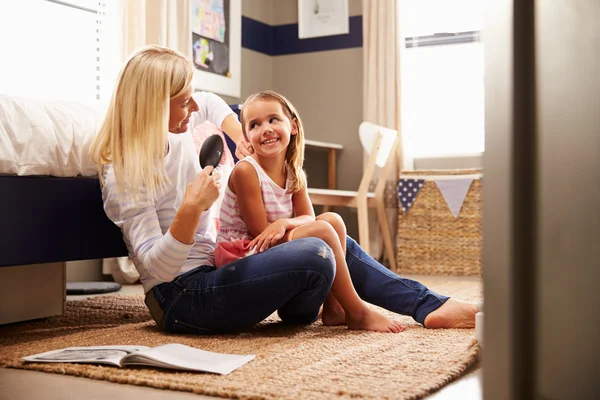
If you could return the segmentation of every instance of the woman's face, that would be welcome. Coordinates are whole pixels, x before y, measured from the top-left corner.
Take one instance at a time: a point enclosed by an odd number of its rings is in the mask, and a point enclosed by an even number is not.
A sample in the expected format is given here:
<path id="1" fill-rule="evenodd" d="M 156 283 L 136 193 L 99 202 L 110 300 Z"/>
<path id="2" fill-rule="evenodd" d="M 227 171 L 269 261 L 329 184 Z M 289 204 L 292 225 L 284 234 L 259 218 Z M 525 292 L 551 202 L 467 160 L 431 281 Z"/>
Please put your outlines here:
<path id="1" fill-rule="evenodd" d="M 190 121 L 191 113 L 198 111 L 199 109 L 198 105 L 192 97 L 193 91 L 192 85 L 178 96 L 174 97 L 170 101 L 169 132 L 178 134 L 186 132 Z"/>

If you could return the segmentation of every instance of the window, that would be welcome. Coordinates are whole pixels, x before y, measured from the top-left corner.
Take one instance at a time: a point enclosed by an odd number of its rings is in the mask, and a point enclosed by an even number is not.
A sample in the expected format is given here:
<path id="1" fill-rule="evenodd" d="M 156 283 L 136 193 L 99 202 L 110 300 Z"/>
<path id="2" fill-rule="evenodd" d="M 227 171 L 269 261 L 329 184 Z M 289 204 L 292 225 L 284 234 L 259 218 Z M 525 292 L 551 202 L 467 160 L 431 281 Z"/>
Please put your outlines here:
<path id="1" fill-rule="evenodd" d="M 483 0 L 402 0 L 399 19 L 405 47 L 401 55 L 402 93 L 402 128 L 408 158 L 456 156 L 484 152 L 484 62 L 483 44 L 480 40 L 480 33 L 483 27 Z"/>
<path id="2" fill-rule="evenodd" d="M 0 4 L 0 39 L 3 61 L 0 65 L 0 92 L 4 94 L 60 100 L 68 100 L 91 103 L 98 101 L 104 102 L 108 101 L 114 80 L 118 53 L 117 39 L 112 0 L 101 1 L 95 0 L 18 0 Z"/>

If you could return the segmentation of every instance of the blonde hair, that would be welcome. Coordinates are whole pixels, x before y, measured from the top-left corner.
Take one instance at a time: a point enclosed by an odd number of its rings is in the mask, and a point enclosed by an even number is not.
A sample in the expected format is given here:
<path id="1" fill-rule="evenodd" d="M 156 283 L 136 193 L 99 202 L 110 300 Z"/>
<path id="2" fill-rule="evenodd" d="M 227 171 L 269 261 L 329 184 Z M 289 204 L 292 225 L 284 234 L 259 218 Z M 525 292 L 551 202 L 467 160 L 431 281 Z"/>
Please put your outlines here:
<path id="1" fill-rule="evenodd" d="M 242 105 L 240 117 L 244 137 L 248 139 L 246 129 L 244 109 L 253 102 L 258 100 L 265 101 L 274 101 L 280 104 L 284 113 L 291 123 L 296 122 L 298 131 L 296 135 L 292 136 L 286 152 L 285 162 L 289 175 L 291 175 L 291 183 L 290 192 L 295 193 L 307 187 L 307 181 L 306 174 L 303 168 L 305 145 L 305 139 L 303 125 L 301 120 L 294 106 L 287 98 L 273 91 L 262 91 L 249 96 Z"/>
<path id="2" fill-rule="evenodd" d="M 165 167 L 165 154 L 167 149 L 170 99 L 178 96 L 190 87 L 194 73 L 193 64 L 183 54 L 171 49 L 155 45 L 141 48 L 131 56 L 122 68 L 103 123 L 90 151 L 93 160 L 98 166 L 100 178 L 102 179 L 102 166 L 112 164 L 118 189 L 122 190 L 126 189 L 136 198 L 143 189 L 153 200 L 169 181 Z"/>

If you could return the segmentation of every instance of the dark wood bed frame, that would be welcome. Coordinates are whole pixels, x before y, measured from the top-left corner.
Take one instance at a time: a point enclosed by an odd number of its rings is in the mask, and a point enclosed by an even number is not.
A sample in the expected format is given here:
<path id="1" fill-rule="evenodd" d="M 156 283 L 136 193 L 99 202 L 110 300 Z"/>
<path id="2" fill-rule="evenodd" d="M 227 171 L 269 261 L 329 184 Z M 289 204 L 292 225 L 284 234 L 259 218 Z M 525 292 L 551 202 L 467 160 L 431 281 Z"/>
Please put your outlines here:
<path id="1" fill-rule="evenodd" d="M 40 176 L 22 176 L 0 175 L 0 278 L 3 288 L 0 292 L 0 324 L 9 323 L 61 314 L 64 312 L 66 296 L 66 262 L 70 261 L 125 256 L 127 252 L 120 229 L 113 224 L 104 213 L 98 178 L 67 178 Z"/>
<path id="2" fill-rule="evenodd" d="M 0 176 L 0 224 L 1 228 L 0 253 L 0 267 L 114 257 L 128 255 L 121 232 L 104 213 L 98 178 L 69 178 L 30 176 Z"/>

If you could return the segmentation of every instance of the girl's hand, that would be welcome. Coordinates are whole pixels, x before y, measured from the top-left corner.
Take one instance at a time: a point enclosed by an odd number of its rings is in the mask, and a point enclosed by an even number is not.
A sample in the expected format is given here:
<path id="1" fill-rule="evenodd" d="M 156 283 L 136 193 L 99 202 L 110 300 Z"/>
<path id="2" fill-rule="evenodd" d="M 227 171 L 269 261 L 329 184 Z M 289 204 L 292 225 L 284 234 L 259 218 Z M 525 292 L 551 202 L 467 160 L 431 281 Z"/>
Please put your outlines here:
<path id="1" fill-rule="evenodd" d="M 274 246 L 285 235 L 286 231 L 286 222 L 283 220 L 277 220 L 268 226 L 266 229 L 250 242 L 249 247 L 251 249 L 255 248 L 257 253 L 265 251 L 270 247 Z"/>
<path id="2" fill-rule="evenodd" d="M 184 197 L 183 203 L 198 207 L 202 210 L 206 210 L 219 198 L 220 180 L 220 175 L 217 173 L 210 175 L 214 168 L 211 166 L 207 166 L 199 173 L 193 181 L 187 184 L 186 191 Z"/>
<path id="3" fill-rule="evenodd" d="M 236 144 L 236 150 L 235 154 L 238 159 L 242 159 L 254 153 L 253 147 L 251 146 L 250 142 L 245 139 L 242 134 L 240 139 Z"/>

